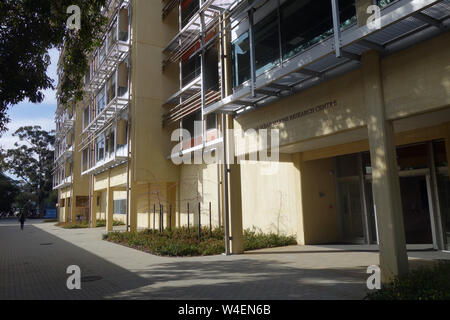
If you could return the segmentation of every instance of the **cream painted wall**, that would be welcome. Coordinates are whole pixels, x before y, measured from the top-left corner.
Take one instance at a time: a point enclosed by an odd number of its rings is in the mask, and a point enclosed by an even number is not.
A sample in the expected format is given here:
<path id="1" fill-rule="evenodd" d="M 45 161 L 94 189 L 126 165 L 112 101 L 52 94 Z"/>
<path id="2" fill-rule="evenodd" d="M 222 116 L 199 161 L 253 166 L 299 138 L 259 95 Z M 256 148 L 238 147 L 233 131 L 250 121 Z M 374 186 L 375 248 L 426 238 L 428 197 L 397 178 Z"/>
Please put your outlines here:
<path id="1" fill-rule="evenodd" d="M 383 87 L 385 99 L 387 118 L 391 120 L 405 117 L 442 108 L 450 105 L 450 33 L 448 32 L 440 36 L 422 43 L 409 50 L 402 51 L 386 58 L 381 61 Z"/>
<path id="2" fill-rule="evenodd" d="M 259 126 L 329 102 L 337 100 L 337 106 L 329 109 L 312 114 L 293 120 L 275 125 L 271 128 L 280 130 L 280 144 L 281 146 L 308 139 L 315 137 L 333 134 L 340 131 L 352 129 L 364 126 L 366 123 L 366 116 L 363 92 L 361 82 L 361 72 L 357 70 L 340 77 L 329 81 L 325 83 L 281 100 L 275 103 L 235 119 L 235 128 L 243 130 L 254 129 Z M 244 139 L 237 139 L 236 144 L 242 144 Z"/>
<path id="3" fill-rule="evenodd" d="M 300 185 L 300 173 L 295 163 L 293 155 L 281 154 L 278 168 L 273 175 L 262 175 L 261 172 L 264 162 L 253 163 L 246 161 L 241 164 L 242 197 L 243 207 L 243 223 L 244 229 L 251 229 L 255 228 L 264 232 L 273 232 L 280 234 L 297 235 L 298 241 L 302 241 L 300 228 L 301 224 L 300 218 L 301 218 L 300 198 L 301 194 Z"/>
<path id="4" fill-rule="evenodd" d="M 219 223 L 218 194 L 218 188 L 217 165 L 183 165 L 180 169 L 180 189 L 179 202 L 180 206 L 179 215 L 180 224 L 184 226 L 187 225 L 187 205 L 189 202 L 190 208 L 190 225 L 198 225 L 198 203 L 201 203 L 201 224 L 204 226 L 209 226 L 209 204 L 211 201 L 211 218 L 213 226 L 217 226 Z"/>
<path id="5" fill-rule="evenodd" d="M 164 57 L 162 52 L 165 47 L 178 31 L 177 9 L 173 12 L 162 22 L 161 18 L 162 2 L 158 0 L 135 1 L 133 3 L 133 15 L 132 78 L 133 87 L 132 124 L 132 142 L 134 146 L 133 162 L 134 166 L 134 181 L 139 182 L 158 183 L 172 181 L 176 181 L 178 175 L 176 167 L 166 159 L 170 152 L 169 148 L 170 133 L 162 129 L 162 118 L 164 111 L 162 107 L 165 99 L 178 90 L 179 81 L 177 68 L 172 68 L 166 72 L 161 72 L 161 64 Z"/>

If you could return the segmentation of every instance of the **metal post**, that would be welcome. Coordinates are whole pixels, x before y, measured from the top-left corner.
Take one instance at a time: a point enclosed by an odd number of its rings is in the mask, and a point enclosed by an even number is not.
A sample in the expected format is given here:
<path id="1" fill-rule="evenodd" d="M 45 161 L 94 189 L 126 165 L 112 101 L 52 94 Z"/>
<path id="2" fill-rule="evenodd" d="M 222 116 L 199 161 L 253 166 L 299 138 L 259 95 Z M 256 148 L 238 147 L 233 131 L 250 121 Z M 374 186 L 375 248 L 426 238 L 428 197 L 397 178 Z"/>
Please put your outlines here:
<path id="1" fill-rule="evenodd" d="M 230 230 L 229 221 L 229 209 L 228 186 L 229 188 L 228 181 L 228 171 L 227 150 L 226 152 L 227 145 L 226 132 L 225 123 L 226 123 L 224 114 L 222 114 L 222 119 L 223 141 L 223 167 L 224 199 L 224 204 L 225 210 L 224 215 L 225 237 L 225 254 L 229 256 L 231 252 L 230 247 L 230 241 L 229 228 Z"/>
<path id="2" fill-rule="evenodd" d="M 200 242 L 201 238 L 201 204 L 199 201 L 198 206 L 198 239 Z"/>
<path id="3" fill-rule="evenodd" d="M 205 43 L 205 26 L 204 13 L 202 10 L 200 13 L 200 21 L 201 43 L 201 57 L 200 55 L 201 61 L 201 102 L 202 124 L 202 143 L 204 147 L 206 142 L 205 117 L 204 110 L 206 102 L 206 81 L 205 77 L 206 73 L 206 65 L 205 56 L 206 52 Z M 200 0 L 200 6 L 203 4 Z"/>
<path id="4" fill-rule="evenodd" d="M 255 88 L 256 75 L 255 64 L 255 57 L 254 36 L 254 28 L 253 13 L 253 9 L 252 9 L 248 11 L 249 29 L 249 36 L 250 56 L 250 60 L 251 82 L 251 93 L 252 97 L 256 97 Z"/>
<path id="5" fill-rule="evenodd" d="M 153 221 L 153 230 L 156 230 L 156 204 L 154 204 Z"/>
<path id="6" fill-rule="evenodd" d="M 342 56 L 340 38 L 340 22 L 339 5 L 338 0 L 331 0 L 332 8 L 333 23 L 334 35 L 334 40 L 336 56 L 337 58 L 341 58 Z"/>

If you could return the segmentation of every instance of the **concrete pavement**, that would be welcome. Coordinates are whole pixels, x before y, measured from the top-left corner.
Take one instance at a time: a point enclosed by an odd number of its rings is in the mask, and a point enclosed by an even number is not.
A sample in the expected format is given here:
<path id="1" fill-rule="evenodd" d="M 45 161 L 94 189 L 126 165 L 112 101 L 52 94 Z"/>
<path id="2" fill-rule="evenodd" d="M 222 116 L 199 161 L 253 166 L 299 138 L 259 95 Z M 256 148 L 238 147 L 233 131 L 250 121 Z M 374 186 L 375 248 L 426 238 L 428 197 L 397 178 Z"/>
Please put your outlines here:
<path id="1" fill-rule="evenodd" d="M 22 233 L 16 220 L 0 220 L 0 299 L 186 299 L 346 299 L 362 299 L 366 292 L 367 266 L 378 264 L 378 249 L 373 246 L 294 246 L 283 248 L 261 250 L 237 256 L 218 256 L 183 258 L 159 257 L 101 240 L 105 229 L 87 229 L 67 230 L 56 227 L 54 223 L 28 222 Z M 66 286 L 67 277 L 66 270 L 69 265 L 79 265 L 82 273 L 82 289 L 70 291 Z M 422 263 L 423 259 L 450 259 L 450 253 L 418 250 L 408 253 L 413 263 Z"/>

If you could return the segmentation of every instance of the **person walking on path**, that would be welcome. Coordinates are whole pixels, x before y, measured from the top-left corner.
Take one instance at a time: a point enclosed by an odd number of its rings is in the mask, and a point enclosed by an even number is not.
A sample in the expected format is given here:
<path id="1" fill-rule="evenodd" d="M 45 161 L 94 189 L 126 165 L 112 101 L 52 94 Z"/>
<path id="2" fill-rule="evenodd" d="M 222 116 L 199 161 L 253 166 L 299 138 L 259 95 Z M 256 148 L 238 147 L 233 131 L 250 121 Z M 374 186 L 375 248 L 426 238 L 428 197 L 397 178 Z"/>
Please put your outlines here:
<path id="1" fill-rule="evenodd" d="M 26 221 L 25 213 L 23 210 L 20 214 L 19 220 L 21 225 L 21 229 L 23 232 L 24 227 L 25 219 Z"/>
<path id="2" fill-rule="evenodd" d="M 20 212 L 19 219 L 21 226 L 21 228 L 22 232 L 24 228 L 24 224 L 26 220 L 27 215 L 30 214 L 31 210 L 31 202 L 32 201 L 28 200 L 25 205 L 21 208 Z"/>

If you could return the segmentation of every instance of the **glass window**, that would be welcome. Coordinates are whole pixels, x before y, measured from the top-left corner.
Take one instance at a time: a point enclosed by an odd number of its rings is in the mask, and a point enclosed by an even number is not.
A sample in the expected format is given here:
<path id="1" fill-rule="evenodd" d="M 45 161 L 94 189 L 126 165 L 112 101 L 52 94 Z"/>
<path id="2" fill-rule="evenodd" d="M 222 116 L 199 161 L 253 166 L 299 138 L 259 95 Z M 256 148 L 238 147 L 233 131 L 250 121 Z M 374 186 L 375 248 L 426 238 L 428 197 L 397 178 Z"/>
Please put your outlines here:
<path id="1" fill-rule="evenodd" d="M 396 1 L 398 0 L 377 0 L 377 5 L 382 8 L 386 7 L 387 6 Z"/>
<path id="2" fill-rule="evenodd" d="M 89 111 L 89 107 L 85 107 L 87 108 L 84 108 L 83 115 L 83 127 L 84 129 L 89 125 L 90 121 L 89 117 L 90 117 Z"/>
<path id="3" fill-rule="evenodd" d="M 108 105 L 116 96 L 116 81 L 115 72 L 107 82 L 107 99 L 106 104 Z"/>
<path id="4" fill-rule="evenodd" d="M 348 155 L 342 156 L 337 158 L 337 171 L 338 177 L 347 177 L 358 176 L 359 174 L 359 167 L 358 154 L 351 154 L 353 155 Z"/>
<path id="5" fill-rule="evenodd" d="M 182 27 L 184 27 L 190 20 L 199 9 L 199 1 L 197 0 L 184 0 L 182 4 Z"/>
<path id="6" fill-rule="evenodd" d="M 278 12 L 276 10 L 254 25 L 255 61 L 256 74 L 257 76 L 272 68 L 280 62 L 279 28 L 278 19 Z"/>
<path id="7" fill-rule="evenodd" d="M 126 199 L 122 199 L 118 200 L 114 200 L 113 205 L 114 208 L 113 213 L 116 214 L 126 214 Z"/>
<path id="8" fill-rule="evenodd" d="M 401 146 L 397 148 L 397 159 L 400 172 L 401 171 L 406 170 L 410 170 L 428 168 L 428 155 L 427 148 L 426 144 L 416 144 L 418 145 L 405 146 Z"/>
<path id="9" fill-rule="evenodd" d="M 250 79 L 250 53 L 248 32 L 246 32 L 232 43 L 232 68 L 233 86 L 236 87 L 246 81 Z"/>
<path id="10" fill-rule="evenodd" d="M 197 56 L 192 57 L 183 63 L 182 68 L 182 85 L 185 86 L 187 85 L 198 77 L 201 73 L 201 59 L 199 55 L 195 55 Z"/>
<path id="11" fill-rule="evenodd" d="M 129 41 L 128 40 L 129 17 L 128 9 L 124 9 L 126 8 L 120 10 L 119 21 L 119 40 L 125 42 Z"/>
<path id="12" fill-rule="evenodd" d="M 104 87 L 102 87 L 98 93 L 96 99 L 97 111 L 97 115 L 100 114 L 105 107 L 105 98 Z"/>
<path id="13" fill-rule="evenodd" d="M 103 137 L 101 137 L 97 142 L 96 151 L 97 149 L 97 161 L 102 161 L 104 158 L 105 146 L 105 142 Z"/>
<path id="14" fill-rule="evenodd" d="M 324 4 L 322 1 L 309 1 L 287 0 L 280 8 L 283 58 L 287 59 L 301 52 L 323 40 L 333 35 L 333 24 L 331 3 Z M 344 29 L 356 22 L 356 9 L 354 0 L 339 0 L 341 28 Z"/>
<path id="15" fill-rule="evenodd" d="M 436 141 L 434 142 L 433 143 L 433 147 L 435 155 L 434 157 L 435 159 L 435 166 L 438 167 L 447 167 L 448 165 L 447 155 L 446 152 L 445 141 Z"/>

